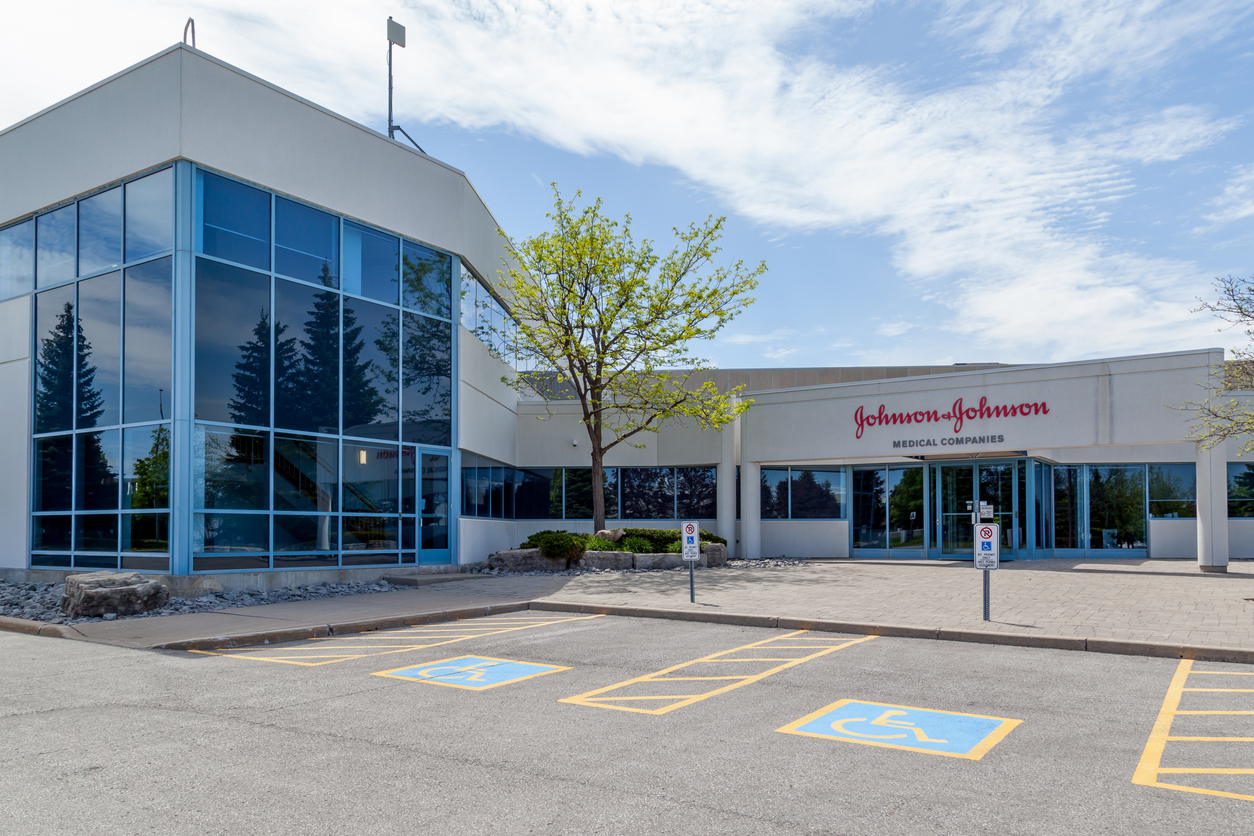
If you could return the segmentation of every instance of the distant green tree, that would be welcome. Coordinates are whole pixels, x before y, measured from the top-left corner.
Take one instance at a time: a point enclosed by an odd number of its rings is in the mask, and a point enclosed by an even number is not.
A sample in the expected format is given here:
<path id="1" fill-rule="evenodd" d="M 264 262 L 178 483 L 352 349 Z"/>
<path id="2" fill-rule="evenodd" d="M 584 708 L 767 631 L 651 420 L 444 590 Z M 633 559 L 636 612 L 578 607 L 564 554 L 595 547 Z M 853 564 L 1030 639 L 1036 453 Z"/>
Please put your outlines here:
<path id="1" fill-rule="evenodd" d="M 136 509 L 161 509 L 169 507 L 170 437 L 170 431 L 166 425 L 158 425 L 153 434 L 153 439 L 148 455 L 136 460 L 133 465 L 134 483 L 129 506 Z"/>
<path id="2" fill-rule="evenodd" d="M 232 420 L 238 424 L 261 426 L 268 426 L 270 422 L 269 409 L 270 377 L 270 320 L 268 312 L 263 309 L 253 330 L 253 339 L 239 346 L 240 358 L 236 363 L 232 378 L 234 395 L 228 403 L 228 410 Z"/>

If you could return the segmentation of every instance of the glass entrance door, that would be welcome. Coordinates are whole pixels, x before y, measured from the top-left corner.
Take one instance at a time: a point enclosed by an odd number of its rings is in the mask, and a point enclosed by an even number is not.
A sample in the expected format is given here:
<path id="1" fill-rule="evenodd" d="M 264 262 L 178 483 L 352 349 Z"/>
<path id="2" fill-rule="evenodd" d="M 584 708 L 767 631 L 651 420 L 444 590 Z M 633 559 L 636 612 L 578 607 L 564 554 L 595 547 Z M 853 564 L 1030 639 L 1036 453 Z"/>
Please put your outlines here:
<path id="1" fill-rule="evenodd" d="M 974 555 L 973 526 L 971 520 L 975 496 L 975 465 L 940 465 L 939 490 L 940 506 L 938 520 L 941 553 L 947 555 Z"/>
<path id="2" fill-rule="evenodd" d="M 1004 558 L 1011 559 L 1015 556 L 1016 533 L 1018 522 L 1016 513 L 1016 464 L 1011 462 L 939 464 L 937 528 L 941 554 L 959 557 L 972 557 L 974 549 L 972 515 L 981 503 L 992 506 L 993 521 L 1001 525 L 1001 551 Z"/>

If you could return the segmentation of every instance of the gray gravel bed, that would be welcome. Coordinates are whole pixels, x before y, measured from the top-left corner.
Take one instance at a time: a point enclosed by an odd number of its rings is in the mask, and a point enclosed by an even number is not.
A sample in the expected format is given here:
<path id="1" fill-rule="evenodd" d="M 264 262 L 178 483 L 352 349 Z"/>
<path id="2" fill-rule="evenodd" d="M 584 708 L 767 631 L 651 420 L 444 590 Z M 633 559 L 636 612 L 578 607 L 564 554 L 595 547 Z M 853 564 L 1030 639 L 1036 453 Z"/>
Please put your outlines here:
<path id="1" fill-rule="evenodd" d="M 59 602 L 64 591 L 64 583 L 11 582 L 0 579 L 0 615 L 57 624 L 73 624 L 115 620 L 119 618 L 140 618 L 194 613 L 286 602 L 393 591 L 409 588 L 381 581 L 370 583 L 324 583 L 306 586 L 259 591 L 230 591 L 189 598 L 171 597 L 167 606 L 138 615 L 71 618 L 62 615 Z"/>
<path id="2" fill-rule="evenodd" d="M 137 615 L 69 618 L 63 615 L 60 608 L 60 600 L 64 591 L 64 583 L 12 582 L 0 579 L 0 615 L 10 617 L 55 624 L 74 624 L 116 620 L 120 618 L 142 618 L 213 611 L 268 604 L 394 591 L 413 588 L 381 581 L 369 583 L 327 583 L 259 591 L 230 591 L 189 598 L 171 597 L 169 603 L 161 608 Z M 667 572 L 686 572 L 687 568 L 641 570 L 631 569 L 574 569 L 561 572 L 511 572 L 489 568 L 470 568 L 470 573 L 492 576 L 572 576 L 588 574 L 637 574 Z M 723 567 L 697 567 L 698 571 L 744 571 L 802 565 L 806 561 L 787 559 L 761 559 L 752 561 L 731 560 Z"/>

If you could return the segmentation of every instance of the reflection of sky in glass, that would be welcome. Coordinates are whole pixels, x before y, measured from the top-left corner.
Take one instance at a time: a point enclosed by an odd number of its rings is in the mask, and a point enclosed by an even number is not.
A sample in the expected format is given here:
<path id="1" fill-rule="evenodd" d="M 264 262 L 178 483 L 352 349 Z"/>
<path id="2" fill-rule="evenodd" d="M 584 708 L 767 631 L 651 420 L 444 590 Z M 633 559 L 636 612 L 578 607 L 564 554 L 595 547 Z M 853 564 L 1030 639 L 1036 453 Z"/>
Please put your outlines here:
<path id="1" fill-rule="evenodd" d="M 5 299 L 28 292 L 34 287 L 34 244 L 35 224 L 33 219 L 22 223 L 0 230 L 0 300 Z"/>
<path id="2" fill-rule="evenodd" d="M 96 370 L 89 391 L 82 367 L 78 371 L 80 377 L 78 413 L 78 428 L 120 424 L 120 302 L 121 282 L 119 273 L 111 273 L 79 282 L 79 325 L 84 343 L 82 360 Z M 92 402 L 87 400 L 93 392 L 99 397 Z"/>
<path id="3" fill-rule="evenodd" d="M 79 202 L 78 246 L 79 275 L 87 275 L 119 266 L 122 260 L 122 188 L 108 190 Z"/>
<path id="4" fill-rule="evenodd" d="M 127 261 L 131 261 L 161 252 L 172 248 L 173 228 L 173 169 L 167 169 L 126 184 L 126 237 L 125 248 Z"/>
<path id="5" fill-rule="evenodd" d="M 171 417 L 171 281 L 172 259 L 167 257 L 127 269 L 125 278 L 124 421 L 131 422 L 166 419 Z"/>
<path id="6" fill-rule="evenodd" d="M 74 278 L 75 274 L 75 205 L 70 205 L 37 218 L 37 283 L 41 288 Z"/>

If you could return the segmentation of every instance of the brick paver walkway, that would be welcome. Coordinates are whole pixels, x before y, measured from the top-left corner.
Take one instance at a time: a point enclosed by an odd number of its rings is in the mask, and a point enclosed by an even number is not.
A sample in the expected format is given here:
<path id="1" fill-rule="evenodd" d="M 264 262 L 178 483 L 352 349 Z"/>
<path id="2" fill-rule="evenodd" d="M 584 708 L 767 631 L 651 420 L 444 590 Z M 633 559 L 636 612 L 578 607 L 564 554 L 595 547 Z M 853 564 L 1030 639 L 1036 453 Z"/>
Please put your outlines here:
<path id="1" fill-rule="evenodd" d="M 520 576 L 442 584 L 431 589 L 453 594 L 471 592 L 513 598 L 546 598 L 553 601 L 849 621 L 926 627 L 1254 648 L 1254 562 L 1233 562 L 1227 574 L 1201 574 L 1192 561 L 1056 560 L 1005 563 L 992 575 L 991 622 L 982 622 L 982 574 L 967 563 L 940 561 L 866 561 L 828 562 L 797 566 L 698 571 L 696 605 L 688 603 L 688 573 L 604 574 L 569 577 Z"/>

